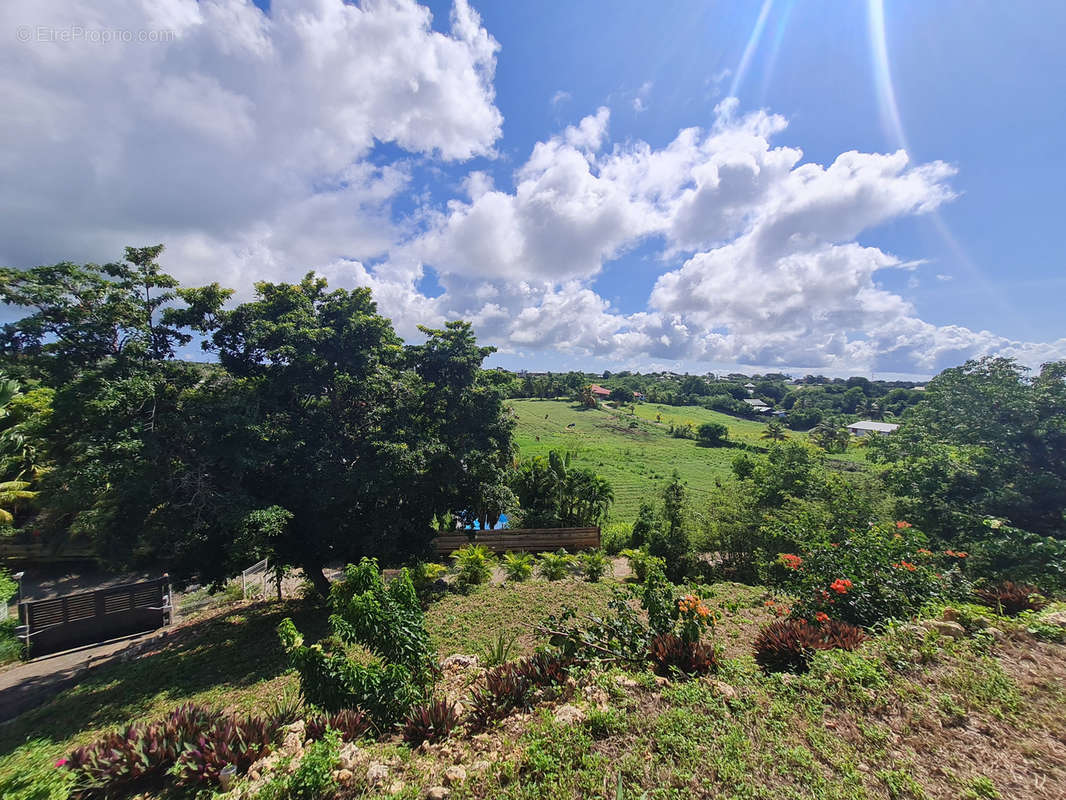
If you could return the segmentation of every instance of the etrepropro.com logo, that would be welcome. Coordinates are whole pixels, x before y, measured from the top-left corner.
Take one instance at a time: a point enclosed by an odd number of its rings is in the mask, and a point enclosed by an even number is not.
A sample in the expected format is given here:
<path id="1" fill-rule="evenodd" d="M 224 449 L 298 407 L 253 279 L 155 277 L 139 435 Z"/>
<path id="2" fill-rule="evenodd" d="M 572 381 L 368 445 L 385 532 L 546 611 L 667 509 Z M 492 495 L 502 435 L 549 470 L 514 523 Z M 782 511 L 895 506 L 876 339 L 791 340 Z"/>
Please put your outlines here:
<path id="1" fill-rule="evenodd" d="M 176 31 L 167 29 L 104 28 L 78 25 L 58 26 L 34 25 L 19 25 L 16 30 L 16 40 L 25 43 L 77 43 L 84 42 L 94 44 L 133 43 L 162 43 L 171 42 L 176 39 Z"/>

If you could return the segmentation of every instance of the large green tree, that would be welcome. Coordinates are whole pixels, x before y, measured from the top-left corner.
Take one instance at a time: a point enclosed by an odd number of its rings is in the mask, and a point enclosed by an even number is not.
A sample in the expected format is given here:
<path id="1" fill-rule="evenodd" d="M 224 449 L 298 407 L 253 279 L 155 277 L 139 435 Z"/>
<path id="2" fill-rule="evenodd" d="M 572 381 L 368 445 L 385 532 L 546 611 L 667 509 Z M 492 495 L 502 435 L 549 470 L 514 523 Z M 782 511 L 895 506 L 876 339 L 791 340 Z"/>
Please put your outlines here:
<path id="1" fill-rule="evenodd" d="M 946 370 L 929 382 L 920 402 L 911 409 L 903 426 L 890 437 L 877 437 L 870 442 L 869 458 L 886 465 L 884 480 L 899 499 L 899 515 L 946 540 L 962 539 L 978 530 L 983 517 L 1008 519 L 1012 525 L 1045 536 L 1066 537 L 1066 361 L 1045 364 L 1038 375 L 1032 376 L 1016 362 L 1005 358 L 985 358 Z"/>
<path id="2" fill-rule="evenodd" d="M 226 309 L 230 292 L 216 285 L 183 289 L 154 262 L 161 248 L 128 249 L 126 265 L 67 265 L 3 274 L 4 299 L 31 312 L 3 330 L 7 361 L 36 370 L 56 387 L 45 434 L 53 468 L 42 481 L 42 529 L 90 539 L 104 558 L 117 564 L 162 563 L 180 575 L 218 582 L 262 554 L 302 567 L 320 590 L 326 591 L 323 564 L 371 555 L 392 559 L 422 550 L 433 535 L 433 519 L 446 515 L 491 517 L 509 502 L 503 476 L 511 456 L 510 424 L 502 414 L 501 389 L 484 380 L 481 365 L 491 349 L 478 347 L 468 324 L 455 322 L 443 330 L 425 330 L 426 343 L 405 348 L 386 318 L 379 315 L 367 289 L 329 291 L 325 281 L 309 275 L 297 284 L 259 283 L 254 300 Z M 198 333 L 218 364 L 193 364 L 174 359 L 175 349 Z M 46 285 L 55 277 L 62 288 L 49 293 Z"/>

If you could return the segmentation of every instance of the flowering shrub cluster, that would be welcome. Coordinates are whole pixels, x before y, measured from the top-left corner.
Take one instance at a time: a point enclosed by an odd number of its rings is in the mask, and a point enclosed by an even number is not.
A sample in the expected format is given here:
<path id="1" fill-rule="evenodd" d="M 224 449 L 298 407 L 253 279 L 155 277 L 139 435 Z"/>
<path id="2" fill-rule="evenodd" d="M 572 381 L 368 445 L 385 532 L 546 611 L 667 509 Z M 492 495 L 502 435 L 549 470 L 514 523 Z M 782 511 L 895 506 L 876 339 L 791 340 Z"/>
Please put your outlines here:
<path id="1" fill-rule="evenodd" d="M 925 536 L 906 521 L 849 532 L 842 541 L 823 545 L 813 545 L 801 555 L 782 554 L 779 561 L 786 566 L 785 586 L 797 599 L 792 610 L 794 616 L 815 620 L 832 618 L 863 626 L 872 626 L 891 618 L 905 619 L 911 617 L 928 601 L 948 598 L 949 585 L 937 568 L 935 555 L 927 548 Z M 966 556 L 956 553 L 955 558 Z"/>

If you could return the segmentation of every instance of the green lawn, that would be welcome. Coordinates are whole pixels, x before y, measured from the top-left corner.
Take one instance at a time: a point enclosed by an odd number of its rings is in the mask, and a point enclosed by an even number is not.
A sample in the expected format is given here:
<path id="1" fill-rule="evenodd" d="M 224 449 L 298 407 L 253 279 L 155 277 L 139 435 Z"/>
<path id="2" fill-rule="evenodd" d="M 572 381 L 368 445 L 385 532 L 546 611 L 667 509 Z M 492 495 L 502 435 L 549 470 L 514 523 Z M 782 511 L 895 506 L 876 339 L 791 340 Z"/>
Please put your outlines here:
<path id="1" fill-rule="evenodd" d="M 698 507 L 716 482 L 731 475 L 731 462 L 739 450 L 731 447 L 706 448 L 693 440 L 674 438 L 669 432 L 670 425 L 690 423 L 697 428 L 705 422 L 720 422 L 729 427 L 729 441 L 759 446 L 769 444 L 761 438 L 766 422 L 742 419 L 696 406 L 673 406 L 657 404 L 637 404 L 634 415 L 602 405 L 595 409 L 585 409 L 570 401 L 529 399 L 507 401 L 519 418 L 515 435 L 521 456 L 544 455 L 553 450 L 571 453 L 575 465 L 590 468 L 611 482 L 616 498 L 610 513 L 609 522 L 632 522 L 642 501 L 655 497 L 676 469 Z M 844 454 L 834 454 L 830 459 L 865 464 L 864 449 L 853 446 Z M 789 431 L 790 438 L 806 440 L 806 434 Z"/>

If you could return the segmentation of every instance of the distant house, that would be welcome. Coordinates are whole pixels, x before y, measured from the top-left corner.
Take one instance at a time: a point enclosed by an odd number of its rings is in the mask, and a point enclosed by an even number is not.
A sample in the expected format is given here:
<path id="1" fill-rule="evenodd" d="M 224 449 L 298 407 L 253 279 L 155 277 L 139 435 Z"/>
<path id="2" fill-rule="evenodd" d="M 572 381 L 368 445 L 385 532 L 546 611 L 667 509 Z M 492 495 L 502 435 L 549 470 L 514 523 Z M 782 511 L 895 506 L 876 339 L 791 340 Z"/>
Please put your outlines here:
<path id="1" fill-rule="evenodd" d="M 640 392 L 634 390 L 633 394 L 636 401 L 643 401 L 645 398 L 644 394 Z"/>
<path id="2" fill-rule="evenodd" d="M 609 397 L 611 390 L 605 388 L 597 384 L 591 384 L 590 388 L 593 395 L 598 398 L 605 398 Z"/>
<path id="3" fill-rule="evenodd" d="M 749 405 L 756 413 L 768 413 L 772 409 L 761 400 L 757 399 L 746 399 L 742 401 Z"/>
<path id="4" fill-rule="evenodd" d="M 875 434 L 886 435 L 898 429 L 900 425 L 896 424 L 874 421 L 858 421 L 847 426 L 847 430 L 853 435 L 858 436 L 865 436 Z"/>

